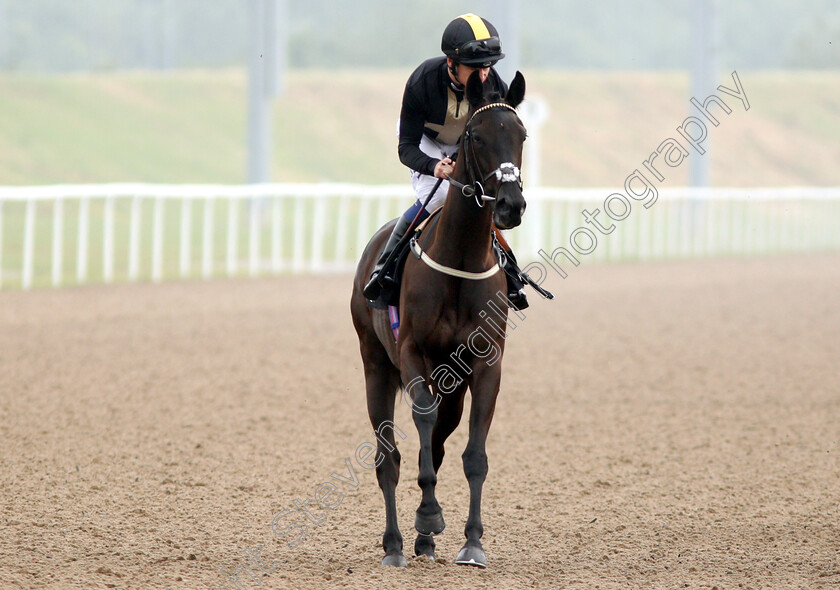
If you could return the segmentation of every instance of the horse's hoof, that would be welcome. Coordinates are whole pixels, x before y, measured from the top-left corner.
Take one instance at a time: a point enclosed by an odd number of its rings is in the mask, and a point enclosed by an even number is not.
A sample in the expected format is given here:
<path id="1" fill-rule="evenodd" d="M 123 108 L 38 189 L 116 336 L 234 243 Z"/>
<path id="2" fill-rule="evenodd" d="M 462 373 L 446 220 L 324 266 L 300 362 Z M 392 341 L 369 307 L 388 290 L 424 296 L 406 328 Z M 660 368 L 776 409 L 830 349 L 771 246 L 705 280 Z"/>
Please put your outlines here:
<path id="1" fill-rule="evenodd" d="M 397 554 L 386 555 L 383 559 L 381 565 L 384 566 L 403 567 L 407 567 L 407 560 L 402 553 Z"/>
<path id="2" fill-rule="evenodd" d="M 445 529 L 445 523 L 441 511 L 431 516 L 426 516 L 416 512 L 415 527 L 416 531 L 422 535 L 437 535 L 442 533 Z"/>
<path id="3" fill-rule="evenodd" d="M 435 561 L 435 543 L 432 535 L 418 535 L 416 539 L 414 548 L 416 556 L 426 556 L 431 561 Z"/>
<path id="4" fill-rule="evenodd" d="M 469 565 L 483 568 L 487 568 L 486 554 L 480 547 L 464 546 L 460 551 L 455 561 L 456 564 L 461 565 Z"/>

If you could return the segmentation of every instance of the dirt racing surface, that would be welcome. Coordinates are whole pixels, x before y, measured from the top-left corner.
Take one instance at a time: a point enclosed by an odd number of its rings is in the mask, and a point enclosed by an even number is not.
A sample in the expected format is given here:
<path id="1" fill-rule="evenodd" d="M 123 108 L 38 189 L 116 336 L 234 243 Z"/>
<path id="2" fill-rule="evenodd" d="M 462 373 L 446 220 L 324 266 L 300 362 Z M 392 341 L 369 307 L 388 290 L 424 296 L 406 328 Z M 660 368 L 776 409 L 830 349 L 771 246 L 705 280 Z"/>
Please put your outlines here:
<path id="1" fill-rule="evenodd" d="M 437 488 L 448 527 L 437 539 L 438 562 L 410 559 L 408 569 L 381 568 L 384 506 L 374 473 L 360 466 L 355 451 L 374 438 L 366 414 L 361 364 L 349 314 L 350 276 L 105 287 L 0 294 L 0 588 L 237 588 L 582 588 L 840 588 L 840 255 L 595 266 L 576 269 L 565 280 L 552 276 L 553 303 L 531 295 L 532 306 L 507 339 L 502 388 L 488 444 L 490 470 L 484 490 L 483 510 L 488 570 L 454 565 L 467 513 L 468 491 L 460 460 L 467 436 L 467 417 L 449 441 Z M 416 433 L 406 404 L 398 407 L 396 423 L 406 433 L 398 504 L 407 557 L 412 554 L 414 512 L 419 502 Z M 334 507 L 320 508 L 316 495 Z"/>

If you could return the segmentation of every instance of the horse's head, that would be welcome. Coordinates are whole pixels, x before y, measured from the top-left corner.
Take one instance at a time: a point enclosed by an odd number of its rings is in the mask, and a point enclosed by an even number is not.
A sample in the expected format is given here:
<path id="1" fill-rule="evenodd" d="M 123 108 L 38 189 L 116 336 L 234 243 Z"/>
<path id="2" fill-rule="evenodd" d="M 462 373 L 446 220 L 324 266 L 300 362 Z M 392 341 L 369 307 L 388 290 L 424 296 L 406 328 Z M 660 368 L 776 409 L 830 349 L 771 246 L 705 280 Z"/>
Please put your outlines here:
<path id="1" fill-rule="evenodd" d="M 522 102 L 525 92 L 525 81 L 521 73 L 517 72 L 504 99 L 496 93 L 485 94 L 478 70 L 470 76 L 466 88 L 466 96 L 471 107 L 471 115 L 466 125 L 460 157 L 467 160 L 467 171 L 473 184 L 479 183 L 486 194 L 495 196 L 493 203 L 493 222 L 501 229 L 509 229 L 519 225 L 526 206 L 522 190 L 520 171 L 522 160 L 522 149 L 526 134 L 525 128 L 514 109 Z"/>

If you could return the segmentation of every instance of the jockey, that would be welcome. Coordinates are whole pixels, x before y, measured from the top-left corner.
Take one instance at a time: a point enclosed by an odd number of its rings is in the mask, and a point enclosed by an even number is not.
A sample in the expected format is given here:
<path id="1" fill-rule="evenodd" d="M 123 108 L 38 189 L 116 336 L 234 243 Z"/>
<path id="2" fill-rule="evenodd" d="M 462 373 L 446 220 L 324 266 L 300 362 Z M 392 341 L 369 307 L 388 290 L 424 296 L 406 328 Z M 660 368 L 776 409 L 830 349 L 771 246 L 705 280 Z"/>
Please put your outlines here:
<path id="1" fill-rule="evenodd" d="M 470 75 L 478 69 L 483 83 L 504 96 L 507 91 L 507 86 L 492 66 L 504 57 L 496 28 L 486 20 L 473 14 L 464 14 L 453 20 L 443 32 L 441 48 L 445 56 L 425 60 L 410 76 L 405 88 L 398 128 L 400 161 L 411 169 L 412 186 L 417 196 L 416 203 L 399 218 L 363 292 L 367 299 L 374 300 L 379 296 L 382 286 L 379 276 L 388 258 L 419 212 L 418 224 L 443 204 L 449 189 L 447 178 L 454 171 L 454 160 L 460 139 L 466 124 L 469 106 L 465 101 L 465 85 Z M 528 305 L 523 285 L 516 272 L 505 272 L 508 279 L 508 298 L 516 309 L 525 309 Z M 443 179 L 424 210 L 420 212 L 423 203 L 437 183 L 437 179 Z M 511 251 L 507 248 L 505 260 L 516 262 Z"/>

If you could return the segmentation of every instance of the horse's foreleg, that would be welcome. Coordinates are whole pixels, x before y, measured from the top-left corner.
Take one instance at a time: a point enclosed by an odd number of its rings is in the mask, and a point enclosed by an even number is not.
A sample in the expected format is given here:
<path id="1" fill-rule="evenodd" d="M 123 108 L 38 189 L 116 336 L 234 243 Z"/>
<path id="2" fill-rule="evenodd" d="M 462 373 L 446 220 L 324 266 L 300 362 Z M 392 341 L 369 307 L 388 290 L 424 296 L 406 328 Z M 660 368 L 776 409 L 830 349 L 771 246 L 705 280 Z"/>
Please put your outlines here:
<path id="1" fill-rule="evenodd" d="M 442 462 L 445 453 L 444 448 L 445 441 L 452 433 L 459 423 L 463 412 L 464 396 L 466 385 L 465 384 L 454 391 L 444 396 L 438 408 L 438 418 L 432 431 L 432 456 L 434 472 L 437 474 Z M 418 534 L 415 543 L 415 555 L 427 555 L 430 559 L 435 560 L 435 544 L 433 535 Z"/>
<path id="2" fill-rule="evenodd" d="M 365 373 L 368 413 L 377 438 L 376 471 L 377 479 L 383 494 L 386 514 L 386 526 L 383 538 L 383 548 L 386 554 L 381 565 L 406 566 L 407 562 L 402 552 L 403 539 L 398 526 L 395 491 L 399 478 L 401 457 L 395 442 L 393 421 L 396 393 L 400 381 L 396 369 L 391 367 L 383 351 L 381 356 L 386 358 L 375 359 L 373 354 L 363 355 L 365 359 Z"/>
<path id="3" fill-rule="evenodd" d="M 485 449 L 486 441 L 494 411 L 500 383 L 500 367 L 495 365 L 476 372 L 471 386 L 472 398 L 469 439 L 465 450 L 462 456 L 464 472 L 469 484 L 470 492 L 469 514 L 465 529 L 466 542 L 456 558 L 456 564 L 486 567 L 486 556 L 481 544 L 480 539 L 483 534 L 483 527 L 481 519 L 481 498 L 483 485 L 488 471 L 487 455 Z"/>
<path id="4" fill-rule="evenodd" d="M 442 396 L 442 400 L 438 409 L 438 419 L 432 432 L 432 451 L 434 472 L 437 473 L 442 463 L 445 453 L 444 443 L 456 428 L 460 422 L 462 416 L 465 398 L 466 382 L 452 392 Z"/>
<path id="5" fill-rule="evenodd" d="M 441 508 L 435 496 L 435 488 L 437 477 L 434 469 L 432 451 L 432 432 L 438 417 L 438 406 L 443 398 L 439 395 L 434 395 L 425 380 L 425 363 L 413 344 L 407 342 L 400 349 L 400 363 L 405 390 L 404 394 L 408 394 L 412 401 L 412 416 L 419 435 L 420 444 L 418 484 L 422 492 L 422 501 L 416 512 L 415 527 L 418 532 L 424 535 L 431 535 L 443 532 L 445 525 Z"/>

